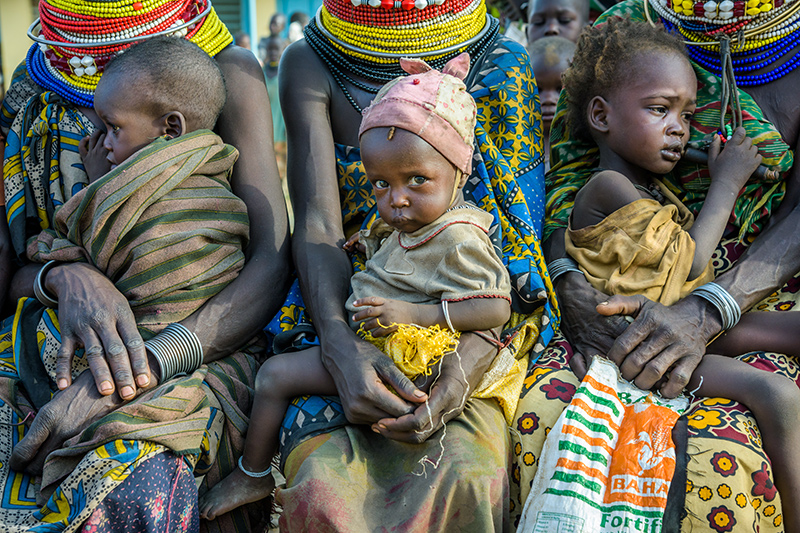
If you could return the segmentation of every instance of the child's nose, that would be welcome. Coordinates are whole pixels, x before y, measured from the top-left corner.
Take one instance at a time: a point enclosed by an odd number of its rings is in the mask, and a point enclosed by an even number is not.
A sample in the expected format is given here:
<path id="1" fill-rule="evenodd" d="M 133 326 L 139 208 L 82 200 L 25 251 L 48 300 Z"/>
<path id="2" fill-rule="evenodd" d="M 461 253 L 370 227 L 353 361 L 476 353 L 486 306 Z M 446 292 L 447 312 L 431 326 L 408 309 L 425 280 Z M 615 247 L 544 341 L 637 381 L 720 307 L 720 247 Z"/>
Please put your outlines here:
<path id="1" fill-rule="evenodd" d="M 560 36 L 560 28 L 557 19 L 549 19 L 546 25 L 546 29 L 544 35 L 547 36 Z"/>
<path id="2" fill-rule="evenodd" d="M 103 147 L 108 151 L 110 152 L 114 150 L 112 150 L 112 146 L 110 142 L 110 136 L 107 132 L 106 134 L 103 141 Z"/>
<path id="3" fill-rule="evenodd" d="M 404 207 L 409 205 L 408 198 L 404 190 L 392 190 L 390 194 L 390 198 L 392 207 Z"/>

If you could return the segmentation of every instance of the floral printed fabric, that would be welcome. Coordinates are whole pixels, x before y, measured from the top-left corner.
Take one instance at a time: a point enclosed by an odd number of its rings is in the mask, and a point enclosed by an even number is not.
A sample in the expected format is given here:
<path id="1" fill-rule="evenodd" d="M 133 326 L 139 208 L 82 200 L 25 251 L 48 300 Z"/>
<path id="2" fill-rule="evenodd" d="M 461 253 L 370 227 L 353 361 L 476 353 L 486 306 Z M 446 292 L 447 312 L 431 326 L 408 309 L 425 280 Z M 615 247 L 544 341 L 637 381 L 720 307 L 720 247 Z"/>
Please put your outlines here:
<path id="1" fill-rule="evenodd" d="M 743 405 L 721 398 L 698 398 L 688 409 L 689 451 L 684 522 L 681 531 L 757 531 L 767 533 L 783 531 L 780 498 L 772 480 L 772 466 L 762 447 L 761 437 L 754 417 Z M 579 382 L 567 364 L 573 353 L 569 344 L 559 333 L 545 353 L 530 370 L 525 381 L 513 431 L 514 455 L 511 476 L 512 501 L 511 506 L 512 520 L 517 523 L 535 473 L 545 438 L 572 397 Z M 792 358 L 778 354 L 759 352 L 743 355 L 741 359 L 756 367 L 785 375 L 800 385 L 800 365 Z M 764 300 L 750 312 L 791 310 L 800 298 L 800 275 Z M 746 246 L 734 239 L 719 247 L 712 261 L 717 276 L 728 269 L 743 252 Z"/>
<path id="2" fill-rule="evenodd" d="M 91 515 L 84 525 L 81 533 L 126 533 L 134 531 L 142 533 L 168 532 L 173 533 L 199 532 L 198 494 L 192 470 L 183 459 L 167 452 L 158 454 L 135 470 L 116 491 L 104 499 Z"/>

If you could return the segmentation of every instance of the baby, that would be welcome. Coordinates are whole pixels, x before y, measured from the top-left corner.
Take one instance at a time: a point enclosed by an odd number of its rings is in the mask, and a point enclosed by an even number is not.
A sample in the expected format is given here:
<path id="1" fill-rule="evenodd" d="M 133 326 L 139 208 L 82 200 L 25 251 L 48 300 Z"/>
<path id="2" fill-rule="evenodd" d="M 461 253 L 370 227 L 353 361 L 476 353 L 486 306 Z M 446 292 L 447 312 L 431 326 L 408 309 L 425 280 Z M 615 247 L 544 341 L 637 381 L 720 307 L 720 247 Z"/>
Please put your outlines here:
<path id="1" fill-rule="evenodd" d="M 463 199 L 462 188 L 471 172 L 476 106 L 462 81 L 469 69 L 469 57 L 464 53 L 447 64 L 440 73 L 419 60 L 400 60 L 404 69 L 413 75 L 396 79 L 382 88 L 364 114 L 359 133 L 362 159 L 375 197 L 380 218 L 363 234 L 360 244 L 350 238 L 345 248 L 364 247 L 368 259 L 363 270 L 351 278 L 353 292 L 346 304 L 354 328 L 359 328 L 365 337 L 379 339 L 410 323 L 423 332 L 445 329 L 453 332 L 491 330 L 502 326 L 510 317 L 510 281 L 508 272 L 495 252 L 487 233 L 493 217 Z M 267 497 L 275 486 L 268 466 L 277 448 L 280 423 L 292 397 L 308 394 L 337 394 L 336 387 L 321 360 L 318 346 L 302 351 L 275 356 L 267 360 L 258 373 L 255 398 L 243 456 L 237 469 L 200 499 L 201 516 L 209 520 L 238 506 Z M 410 402 L 423 403 L 428 397 L 420 391 L 418 397 L 403 397 Z"/>
<path id="2" fill-rule="evenodd" d="M 185 319 L 237 276 L 244 263 L 244 248 L 248 242 L 249 225 L 245 204 L 232 193 L 228 179 L 239 152 L 208 130 L 213 127 L 226 101 L 225 83 L 216 62 L 192 42 L 172 37 L 158 37 L 136 45 L 109 62 L 95 92 L 94 109 L 105 128 L 82 140 L 79 148 L 90 183 L 61 206 L 54 217 L 53 228 L 43 231 L 27 248 L 28 257 L 33 261 L 88 261 L 104 273 L 127 298 L 143 338 L 149 339 L 169 325 Z M 35 288 L 39 300 L 52 308 L 58 305 L 38 276 Z M 72 378 L 86 368 L 85 357 L 74 360 Z M 169 379 L 174 373 L 159 362 L 160 378 Z M 58 388 L 63 389 L 70 384 L 69 376 L 58 376 Z M 123 397 L 133 395 L 133 391 L 122 391 Z M 203 361 L 195 361 L 191 370 L 196 369 Z"/>
<path id="3" fill-rule="evenodd" d="M 642 295 L 669 306 L 714 278 L 709 261 L 723 233 L 739 192 L 762 160 L 743 128 L 736 129 L 723 147 L 718 136 L 709 149 L 710 188 L 697 220 L 667 188 L 658 185 L 658 177 L 670 172 L 680 160 L 689 138 L 689 124 L 696 107 L 697 79 L 681 42 L 657 27 L 620 19 L 611 19 L 605 24 L 588 30 L 581 36 L 571 65 L 564 76 L 569 126 L 576 135 L 588 136 L 596 142 L 600 155 L 599 169 L 577 194 L 566 237 L 567 252 L 578 262 L 589 283 L 606 294 Z M 699 396 L 731 398 L 746 405 L 756 416 L 782 499 L 786 531 L 797 531 L 800 508 L 800 466 L 795 451 L 800 443 L 797 421 L 800 416 L 800 391 L 795 383 L 779 375 L 765 372 L 731 357 L 752 351 L 792 348 L 794 332 L 786 330 L 786 313 L 748 313 L 722 342 L 711 344 L 711 349 L 725 355 L 705 354 L 687 387 Z"/>

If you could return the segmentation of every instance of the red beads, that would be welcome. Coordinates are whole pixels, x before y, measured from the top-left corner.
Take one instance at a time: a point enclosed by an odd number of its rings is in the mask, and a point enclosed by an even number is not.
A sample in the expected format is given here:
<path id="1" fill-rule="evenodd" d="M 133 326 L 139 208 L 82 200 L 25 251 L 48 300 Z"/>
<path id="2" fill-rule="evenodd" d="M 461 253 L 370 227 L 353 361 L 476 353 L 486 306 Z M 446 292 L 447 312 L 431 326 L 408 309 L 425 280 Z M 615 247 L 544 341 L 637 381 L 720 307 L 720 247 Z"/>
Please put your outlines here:
<path id="1" fill-rule="evenodd" d="M 137 11 L 141 11 L 143 8 L 142 2 L 137 2 L 139 1 L 132 3 L 132 8 Z"/>

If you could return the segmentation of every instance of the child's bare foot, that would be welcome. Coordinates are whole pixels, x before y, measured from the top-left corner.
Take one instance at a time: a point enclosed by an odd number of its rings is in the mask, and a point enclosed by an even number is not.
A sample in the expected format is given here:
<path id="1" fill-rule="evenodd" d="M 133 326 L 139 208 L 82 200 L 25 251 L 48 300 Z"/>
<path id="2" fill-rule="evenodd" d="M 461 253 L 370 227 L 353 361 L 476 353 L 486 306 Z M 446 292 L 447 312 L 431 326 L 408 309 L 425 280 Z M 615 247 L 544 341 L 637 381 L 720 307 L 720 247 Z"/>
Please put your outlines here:
<path id="1" fill-rule="evenodd" d="M 271 474 L 261 478 L 256 478 L 246 475 L 237 467 L 234 471 L 204 494 L 199 501 L 200 517 L 207 520 L 212 520 L 219 516 L 248 503 L 255 502 L 270 496 L 275 487 L 275 481 Z"/>

